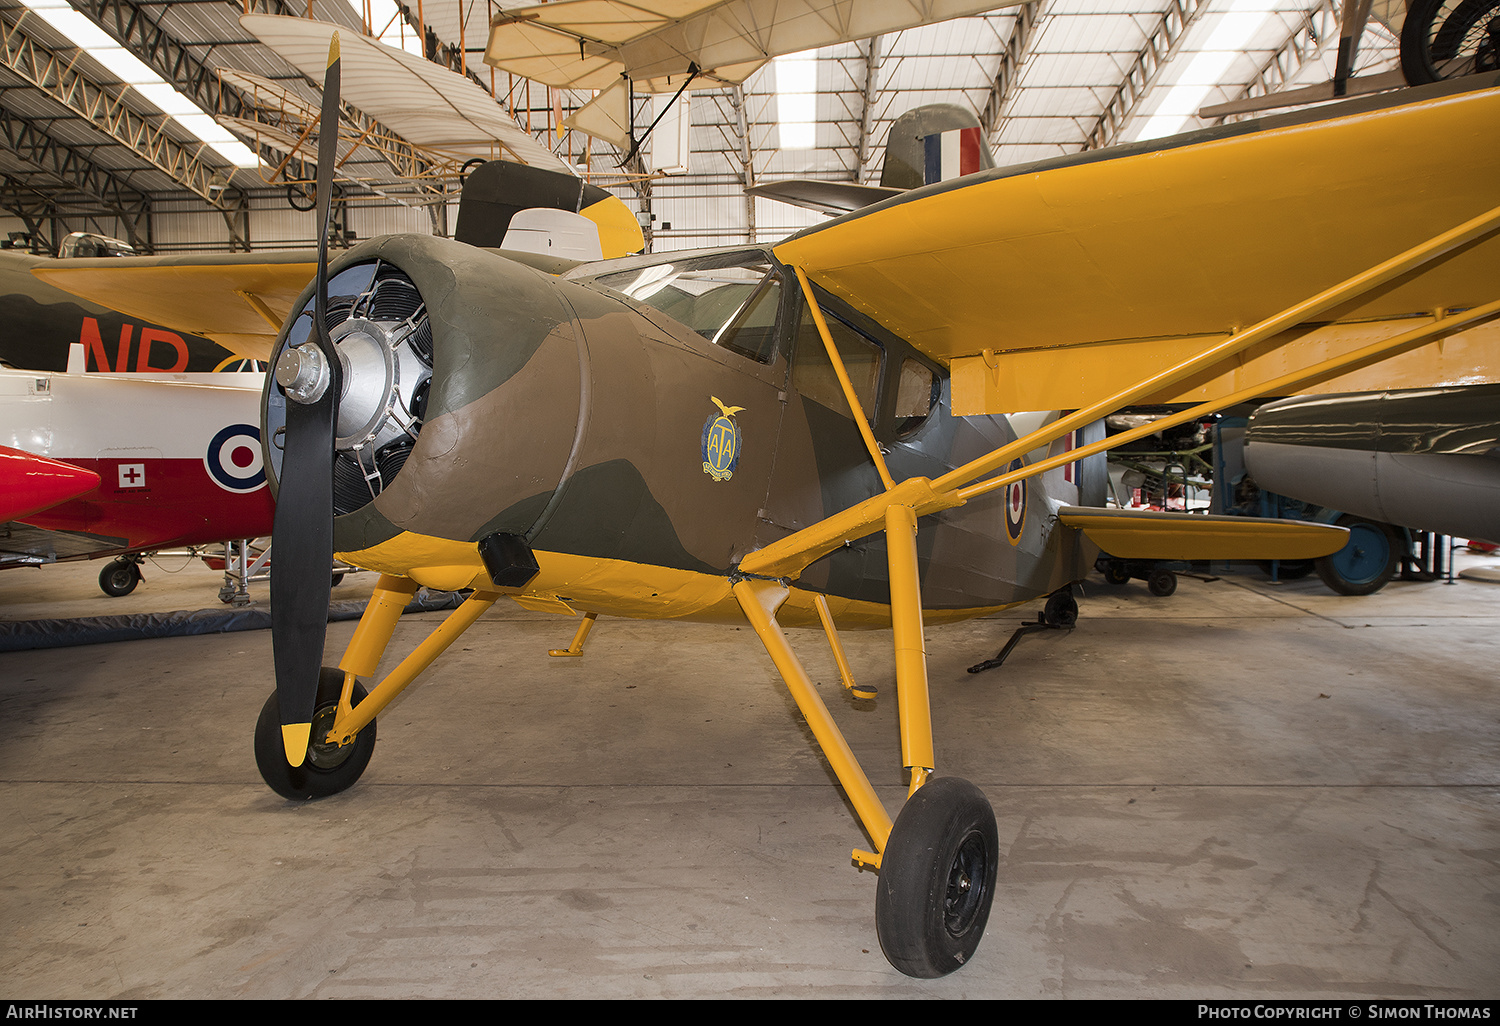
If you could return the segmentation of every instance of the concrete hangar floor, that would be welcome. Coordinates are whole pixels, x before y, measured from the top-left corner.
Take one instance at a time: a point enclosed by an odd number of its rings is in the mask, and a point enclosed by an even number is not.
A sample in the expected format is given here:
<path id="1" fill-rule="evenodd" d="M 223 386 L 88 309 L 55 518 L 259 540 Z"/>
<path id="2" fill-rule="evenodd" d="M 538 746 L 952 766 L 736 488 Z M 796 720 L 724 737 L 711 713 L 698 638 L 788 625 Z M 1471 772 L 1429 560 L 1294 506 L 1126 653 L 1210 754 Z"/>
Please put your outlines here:
<path id="1" fill-rule="evenodd" d="M 1030 609 L 928 632 L 939 771 L 975 780 L 996 807 L 1004 862 L 988 931 L 973 961 L 945 980 L 909 980 L 886 964 L 874 933 L 874 879 L 850 866 L 850 849 L 869 845 L 751 630 L 601 619 L 581 660 L 546 656 L 571 638 L 572 621 L 498 605 L 381 718 L 374 762 L 351 791 L 316 803 L 286 803 L 262 785 L 251 755 L 251 729 L 271 686 L 269 631 L 0 653 L 0 991 L 29 998 L 546 998 L 550 997 L 1497 998 L 1500 987 L 1500 727 L 1495 696 L 1500 585 L 1396 582 L 1370 598 L 1339 598 L 1313 578 L 1280 584 L 1249 574 L 1183 580 L 1172 597 L 1154 598 L 1141 583 L 1088 585 L 1077 630 L 1025 637 L 1003 668 L 971 677 L 964 667 L 993 655 Z M 103 598 L 90 563 L 0 573 L 0 619 L 214 607 L 219 576 L 196 564 L 174 575 L 157 570 L 127 599 Z M 902 797 L 889 633 L 846 635 L 857 675 L 882 687 L 876 703 L 844 699 L 824 639 L 808 632 L 793 640 L 889 808 Z M 441 613 L 406 616 L 391 648 L 403 654 Z M 355 574 L 334 595 L 357 599 L 374 582 Z M 329 651 L 340 651 L 354 624 L 333 624 Z"/>

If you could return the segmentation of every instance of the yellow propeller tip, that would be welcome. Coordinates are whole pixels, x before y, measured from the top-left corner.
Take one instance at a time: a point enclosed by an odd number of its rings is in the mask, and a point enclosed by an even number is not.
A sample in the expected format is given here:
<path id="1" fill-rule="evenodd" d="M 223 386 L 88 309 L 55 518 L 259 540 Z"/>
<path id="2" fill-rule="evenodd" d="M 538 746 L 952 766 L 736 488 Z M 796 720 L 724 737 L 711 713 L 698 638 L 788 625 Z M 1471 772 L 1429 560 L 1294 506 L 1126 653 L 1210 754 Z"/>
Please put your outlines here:
<path id="1" fill-rule="evenodd" d="M 306 723 L 283 724 L 282 729 L 285 752 L 288 764 L 293 767 L 299 766 L 304 762 L 310 741 L 311 722 Z"/>
<path id="2" fill-rule="evenodd" d="M 333 65 L 340 57 L 339 35 L 336 30 L 331 36 L 328 60 L 325 67 Z"/>

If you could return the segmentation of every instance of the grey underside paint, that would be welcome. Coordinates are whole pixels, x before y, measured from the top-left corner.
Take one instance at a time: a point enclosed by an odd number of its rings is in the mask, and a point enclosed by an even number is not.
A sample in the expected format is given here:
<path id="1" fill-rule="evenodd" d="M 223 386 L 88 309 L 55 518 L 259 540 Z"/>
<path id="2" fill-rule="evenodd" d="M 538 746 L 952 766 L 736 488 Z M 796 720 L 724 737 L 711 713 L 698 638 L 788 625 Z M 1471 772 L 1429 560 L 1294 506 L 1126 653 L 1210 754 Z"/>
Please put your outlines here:
<path id="1" fill-rule="evenodd" d="M 1246 467 L 1260 487 L 1293 498 L 1396 525 L 1467 538 L 1493 539 L 1500 536 L 1500 454 L 1468 455 L 1442 454 L 1404 454 L 1252 441 L 1245 448 Z"/>

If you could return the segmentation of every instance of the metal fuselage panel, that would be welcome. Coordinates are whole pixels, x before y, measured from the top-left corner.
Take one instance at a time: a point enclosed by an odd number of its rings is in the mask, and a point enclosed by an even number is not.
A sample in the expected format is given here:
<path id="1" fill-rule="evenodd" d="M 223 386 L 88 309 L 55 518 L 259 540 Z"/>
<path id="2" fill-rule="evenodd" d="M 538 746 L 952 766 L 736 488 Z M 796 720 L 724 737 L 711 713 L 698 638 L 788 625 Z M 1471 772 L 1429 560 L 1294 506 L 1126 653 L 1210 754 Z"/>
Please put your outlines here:
<path id="1" fill-rule="evenodd" d="M 1297 398 L 1264 405 L 1250 420 L 1245 451 L 1246 468 L 1262 488 L 1300 500 L 1405 527 L 1469 538 L 1500 538 L 1500 385 L 1475 386 Z"/>
<path id="2" fill-rule="evenodd" d="M 455 585 L 481 569 L 474 544 L 495 531 L 526 537 L 543 571 L 527 589 L 600 612 L 718 619 L 737 614 L 727 577 L 747 553 L 877 493 L 881 485 L 852 420 L 798 394 L 790 380 L 793 303 L 783 304 L 782 343 L 764 364 L 719 346 L 671 318 L 602 287 L 556 279 L 473 247 L 425 237 L 395 237 L 362 245 L 334 266 L 377 258 L 395 263 L 418 286 L 427 304 L 434 335 L 432 400 L 412 454 L 374 502 L 335 521 L 335 547 L 345 559 L 377 569 Z M 1103 501 L 1098 459 L 1074 464 L 922 521 L 918 538 L 925 606 L 954 613 L 996 608 L 1053 590 L 1082 576 L 1093 556 L 1076 534 L 1055 524 L 1057 506 Z M 949 412 L 946 382 L 936 369 L 939 399 L 921 427 L 886 447 L 894 476 L 934 476 L 1017 436 L 1006 418 L 955 418 Z M 852 543 L 809 568 L 797 585 L 838 599 L 861 619 L 878 620 L 889 597 L 883 536 Z"/>
<path id="3" fill-rule="evenodd" d="M 0 444 L 74 465 L 100 474 L 100 486 L 84 495 L 23 518 L 25 524 L 48 530 L 87 533 L 103 540 L 87 556 L 262 536 L 270 532 L 273 506 L 261 468 L 260 433 L 256 415 L 263 374 L 199 374 L 152 377 L 144 375 L 54 374 L 0 370 Z"/>

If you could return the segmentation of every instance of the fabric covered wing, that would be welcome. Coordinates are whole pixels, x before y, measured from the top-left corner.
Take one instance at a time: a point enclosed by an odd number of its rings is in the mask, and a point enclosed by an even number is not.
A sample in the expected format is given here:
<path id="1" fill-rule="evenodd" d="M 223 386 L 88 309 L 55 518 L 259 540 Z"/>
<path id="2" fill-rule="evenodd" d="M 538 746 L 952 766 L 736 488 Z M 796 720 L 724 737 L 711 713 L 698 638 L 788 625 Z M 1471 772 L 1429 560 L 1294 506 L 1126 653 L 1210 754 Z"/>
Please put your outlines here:
<path id="1" fill-rule="evenodd" d="M 779 259 L 803 269 L 811 280 L 953 369 L 955 410 L 964 413 L 1081 407 L 1112 392 L 1104 390 L 1181 360 L 1500 204 L 1500 75 L 1486 75 L 1331 107 L 973 175 L 912 192 L 804 231 L 774 248 Z M 1389 324 L 1409 324 L 1437 308 L 1471 307 L 1495 299 L 1500 236 L 1493 232 L 1297 327 L 1300 359 L 1313 359 L 1327 337 L 1368 342 Z M 1267 345 L 1224 380 L 1242 387 L 1259 367 L 1263 380 L 1285 371 L 1288 355 Z M 1440 374 L 1472 381 L 1493 378 L 1499 347 L 1491 344 Z M 1214 381 L 1200 381 L 1159 401 L 1211 398 Z"/>

